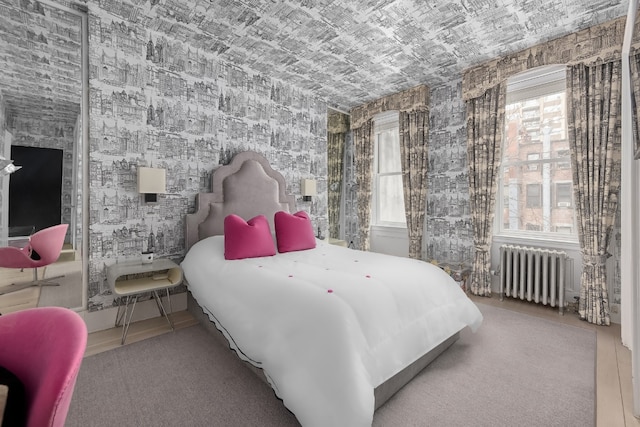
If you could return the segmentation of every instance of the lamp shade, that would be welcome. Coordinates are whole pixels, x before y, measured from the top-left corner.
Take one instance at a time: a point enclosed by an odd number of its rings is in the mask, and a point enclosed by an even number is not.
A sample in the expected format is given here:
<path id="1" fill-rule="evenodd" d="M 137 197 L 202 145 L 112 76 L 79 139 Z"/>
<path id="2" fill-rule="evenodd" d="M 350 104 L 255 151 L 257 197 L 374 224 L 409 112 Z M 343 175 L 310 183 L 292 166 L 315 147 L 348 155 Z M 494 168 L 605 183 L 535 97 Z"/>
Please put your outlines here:
<path id="1" fill-rule="evenodd" d="M 316 180 L 310 179 L 302 179 L 301 184 L 301 195 L 307 197 L 316 195 Z"/>
<path id="2" fill-rule="evenodd" d="M 145 194 L 149 193 L 156 194 L 166 192 L 166 173 L 165 169 L 144 167 L 139 167 L 137 173 L 137 178 L 138 192 Z"/>

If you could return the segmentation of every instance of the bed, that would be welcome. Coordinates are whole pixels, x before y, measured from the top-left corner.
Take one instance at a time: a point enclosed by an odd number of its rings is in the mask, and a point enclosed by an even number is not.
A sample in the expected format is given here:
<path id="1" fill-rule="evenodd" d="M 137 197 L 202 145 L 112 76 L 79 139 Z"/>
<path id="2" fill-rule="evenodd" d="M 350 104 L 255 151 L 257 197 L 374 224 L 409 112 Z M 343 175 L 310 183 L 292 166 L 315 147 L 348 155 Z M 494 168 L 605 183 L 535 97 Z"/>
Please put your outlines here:
<path id="1" fill-rule="evenodd" d="M 196 211 L 186 216 L 186 255 L 182 265 L 189 292 L 189 309 L 215 332 L 221 334 L 232 350 L 268 383 L 287 408 L 292 411 L 303 426 L 371 426 L 374 411 L 457 339 L 461 330 L 467 326 L 474 330 L 482 323 L 482 315 L 455 282 L 438 267 L 422 261 L 354 250 L 317 240 L 315 248 L 261 257 L 232 260 L 224 259 L 224 218 L 233 214 L 248 220 L 259 215 L 266 216 L 272 231 L 276 212 L 296 212 L 294 196 L 286 194 L 286 184 L 282 175 L 271 168 L 266 158 L 256 152 L 244 152 L 236 155 L 230 164 L 217 169 L 212 176 L 212 192 L 196 195 Z"/>

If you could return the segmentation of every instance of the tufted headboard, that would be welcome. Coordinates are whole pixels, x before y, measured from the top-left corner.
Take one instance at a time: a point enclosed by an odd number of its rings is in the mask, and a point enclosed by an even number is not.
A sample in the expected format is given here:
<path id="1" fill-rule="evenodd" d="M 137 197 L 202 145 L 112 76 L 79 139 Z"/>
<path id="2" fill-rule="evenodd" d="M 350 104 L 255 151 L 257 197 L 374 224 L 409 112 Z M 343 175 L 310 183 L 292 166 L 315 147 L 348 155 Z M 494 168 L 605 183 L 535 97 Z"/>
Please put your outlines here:
<path id="1" fill-rule="evenodd" d="M 278 211 L 296 212 L 295 196 L 286 194 L 286 183 L 284 177 L 278 172 L 272 169 L 267 159 L 259 153 L 248 151 L 235 155 L 230 164 L 217 168 L 212 175 L 212 193 L 198 193 L 195 200 L 196 204 L 196 211 L 192 214 L 186 214 L 185 231 L 185 245 L 187 250 L 198 241 L 210 236 L 224 234 L 224 218 L 230 214 L 235 214 L 247 220 L 261 214 L 267 216 L 273 233 L 273 216 Z"/>

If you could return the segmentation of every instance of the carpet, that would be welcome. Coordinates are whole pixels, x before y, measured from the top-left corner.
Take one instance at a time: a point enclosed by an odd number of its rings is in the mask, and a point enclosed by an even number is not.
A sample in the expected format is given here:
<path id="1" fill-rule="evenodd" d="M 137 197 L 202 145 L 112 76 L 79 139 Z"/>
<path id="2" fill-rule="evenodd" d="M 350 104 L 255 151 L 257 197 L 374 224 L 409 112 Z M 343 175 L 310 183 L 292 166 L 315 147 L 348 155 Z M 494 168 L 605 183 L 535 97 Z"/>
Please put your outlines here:
<path id="1" fill-rule="evenodd" d="M 593 426 L 595 422 L 595 362 L 596 340 L 594 331 L 566 325 L 478 303 L 484 317 L 483 324 L 475 335 L 465 328 L 459 340 L 375 413 L 373 426 Z M 297 421 L 275 396 L 271 389 L 246 368 L 228 349 L 222 346 L 201 326 L 197 325 L 85 358 L 80 371 L 67 420 L 66 426 L 296 426 Z"/>

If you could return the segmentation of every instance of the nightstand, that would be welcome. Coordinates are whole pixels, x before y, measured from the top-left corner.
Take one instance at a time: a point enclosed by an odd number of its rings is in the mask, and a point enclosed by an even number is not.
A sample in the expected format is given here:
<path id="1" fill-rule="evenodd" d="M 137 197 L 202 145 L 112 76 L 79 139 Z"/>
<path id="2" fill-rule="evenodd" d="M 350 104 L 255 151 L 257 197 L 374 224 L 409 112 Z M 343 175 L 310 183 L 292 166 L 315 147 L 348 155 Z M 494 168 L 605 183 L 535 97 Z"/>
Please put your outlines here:
<path id="1" fill-rule="evenodd" d="M 328 240 L 329 244 L 346 247 L 348 246 L 346 241 L 344 240 L 337 239 L 333 238 L 329 238 Z"/>
<path id="2" fill-rule="evenodd" d="M 169 289 L 177 286 L 182 283 L 183 276 L 182 269 L 174 262 L 168 259 L 157 259 L 150 263 L 129 262 L 114 264 L 107 267 L 107 281 L 114 295 L 120 297 L 116 317 L 115 326 L 123 326 L 121 345 L 125 342 L 137 300 L 140 295 L 146 293 L 151 293 L 156 302 L 160 315 L 165 317 L 173 330 L 174 326 L 166 311 L 158 294 L 159 290 L 166 289 L 170 311 L 172 311 Z M 122 300 L 126 296 L 126 301 L 123 311 Z M 129 313 L 129 305 L 132 300 L 133 304 Z"/>

